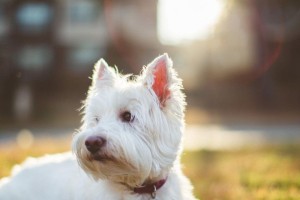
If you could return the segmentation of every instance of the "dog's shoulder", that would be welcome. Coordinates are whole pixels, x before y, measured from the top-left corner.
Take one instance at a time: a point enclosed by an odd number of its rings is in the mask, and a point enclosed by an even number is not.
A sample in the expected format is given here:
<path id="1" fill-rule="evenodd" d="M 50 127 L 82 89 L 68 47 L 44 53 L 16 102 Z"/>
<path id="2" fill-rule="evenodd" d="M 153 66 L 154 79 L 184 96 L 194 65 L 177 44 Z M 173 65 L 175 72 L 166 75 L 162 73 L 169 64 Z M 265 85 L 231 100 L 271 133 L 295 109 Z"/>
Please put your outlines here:
<path id="1" fill-rule="evenodd" d="M 12 176 L 14 176 L 24 171 L 28 172 L 29 171 L 34 170 L 34 171 L 44 167 L 49 168 L 55 167 L 58 165 L 64 165 L 66 166 L 71 164 L 72 165 L 75 160 L 75 158 L 70 152 L 66 152 L 64 153 L 55 154 L 49 155 L 45 155 L 41 157 L 28 157 L 23 163 L 14 166 L 12 172 Z"/>
<path id="2" fill-rule="evenodd" d="M 70 174 L 81 171 L 78 165 L 77 165 L 75 157 L 69 152 L 59 154 L 47 155 L 37 158 L 28 158 L 22 163 L 13 167 L 12 173 L 10 177 L 6 177 L 0 180 L 0 199 L 23 199 L 28 197 L 30 199 L 38 199 L 39 194 L 43 194 L 46 196 L 51 196 L 49 195 L 45 195 L 51 191 L 51 188 L 47 187 L 43 187 L 46 185 L 55 187 L 59 185 L 66 187 L 66 181 L 70 180 Z M 39 191 L 38 193 L 33 191 Z"/>

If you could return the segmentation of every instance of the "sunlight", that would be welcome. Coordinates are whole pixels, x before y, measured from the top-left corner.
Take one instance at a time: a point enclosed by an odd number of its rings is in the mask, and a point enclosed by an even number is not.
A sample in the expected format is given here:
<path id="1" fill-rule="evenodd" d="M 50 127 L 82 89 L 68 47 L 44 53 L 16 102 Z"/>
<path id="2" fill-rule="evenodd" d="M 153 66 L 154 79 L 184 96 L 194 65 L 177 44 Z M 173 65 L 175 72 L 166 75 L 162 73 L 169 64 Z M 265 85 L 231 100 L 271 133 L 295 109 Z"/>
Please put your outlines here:
<path id="1" fill-rule="evenodd" d="M 222 12 L 223 8 L 223 0 L 159 0 L 158 7 L 158 35 L 159 39 L 163 44 L 176 45 L 181 43 L 187 41 L 198 39 L 205 39 L 213 30 L 214 25 L 216 24 Z"/>
<path id="2" fill-rule="evenodd" d="M 29 149 L 32 145 L 34 141 L 34 137 L 31 131 L 26 129 L 22 129 L 18 134 L 16 138 L 17 143 L 20 148 L 25 149 Z"/>

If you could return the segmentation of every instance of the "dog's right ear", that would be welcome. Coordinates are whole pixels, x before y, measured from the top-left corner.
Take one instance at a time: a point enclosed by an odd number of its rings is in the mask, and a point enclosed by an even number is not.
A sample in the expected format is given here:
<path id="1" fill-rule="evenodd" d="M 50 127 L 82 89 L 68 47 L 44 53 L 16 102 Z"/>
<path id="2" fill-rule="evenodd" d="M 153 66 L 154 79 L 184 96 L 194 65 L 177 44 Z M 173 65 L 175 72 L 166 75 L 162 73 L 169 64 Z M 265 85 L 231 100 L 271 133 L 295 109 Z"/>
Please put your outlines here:
<path id="1" fill-rule="evenodd" d="M 98 87 L 107 86 L 111 86 L 113 83 L 116 76 L 115 70 L 108 66 L 108 65 L 105 60 L 101 58 L 95 65 L 93 75 L 93 85 Z"/>

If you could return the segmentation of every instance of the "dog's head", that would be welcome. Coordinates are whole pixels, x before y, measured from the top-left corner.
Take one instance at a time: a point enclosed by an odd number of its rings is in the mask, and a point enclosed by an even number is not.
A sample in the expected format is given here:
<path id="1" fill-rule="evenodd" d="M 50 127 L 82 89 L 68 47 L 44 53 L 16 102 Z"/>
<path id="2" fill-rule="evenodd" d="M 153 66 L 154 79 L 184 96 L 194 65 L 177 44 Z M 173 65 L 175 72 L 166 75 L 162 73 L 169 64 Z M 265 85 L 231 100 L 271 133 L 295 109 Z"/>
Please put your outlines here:
<path id="1" fill-rule="evenodd" d="M 141 184 L 148 179 L 154 179 L 163 175 L 167 175 L 168 171 L 176 160 L 181 150 L 181 138 L 184 127 L 184 116 L 185 100 L 182 91 L 182 84 L 172 66 L 172 62 L 166 53 L 155 59 L 143 69 L 141 75 L 133 78 L 131 76 L 118 74 L 117 70 L 109 67 L 103 59 L 99 60 L 95 66 L 93 77 L 93 82 L 84 105 L 84 109 L 83 124 L 80 131 L 73 137 L 73 151 L 77 156 L 80 166 L 90 175 L 95 179 L 108 179 L 117 182 L 121 182 L 133 187 Z"/>

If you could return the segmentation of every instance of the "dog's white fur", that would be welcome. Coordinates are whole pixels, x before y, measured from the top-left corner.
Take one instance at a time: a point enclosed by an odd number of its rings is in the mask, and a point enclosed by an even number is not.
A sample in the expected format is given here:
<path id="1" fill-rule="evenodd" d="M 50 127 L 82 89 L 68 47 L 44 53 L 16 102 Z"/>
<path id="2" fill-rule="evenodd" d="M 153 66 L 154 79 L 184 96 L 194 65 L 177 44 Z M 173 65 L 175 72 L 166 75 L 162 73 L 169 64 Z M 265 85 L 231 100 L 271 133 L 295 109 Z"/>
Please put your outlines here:
<path id="1" fill-rule="evenodd" d="M 142 200 L 151 199 L 150 194 L 138 194 L 133 192 L 133 188 L 140 186 L 144 183 L 150 183 L 167 178 L 166 183 L 156 192 L 156 199 L 163 200 L 193 200 L 192 187 L 189 181 L 182 173 L 179 160 L 182 149 L 181 139 L 184 127 L 184 118 L 185 100 L 182 91 L 182 84 L 172 66 L 172 62 L 168 55 L 164 54 L 153 61 L 144 68 L 140 76 L 136 76 L 131 81 L 129 75 L 118 74 L 116 69 L 109 67 L 103 59 L 96 63 L 93 78 L 93 82 L 84 105 L 83 127 L 74 136 L 72 145 L 75 156 L 70 153 L 51 155 L 36 159 L 30 158 L 19 166 L 14 167 L 11 177 L 5 178 L 0 181 L 0 200 L 16 200 L 20 199 L 29 200 L 67 200 L 76 199 L 81 200 L 85 199 L 96 200 Z M 102 161 L 94 160 L 85 145 L 85 139 L 91 136 L 101 136 L 107 140 L 101 152 L 107 159 Z M 128 111 L 132 114 L 133 120 L 125 123 L 120 117 L 124 111 Z"/>

